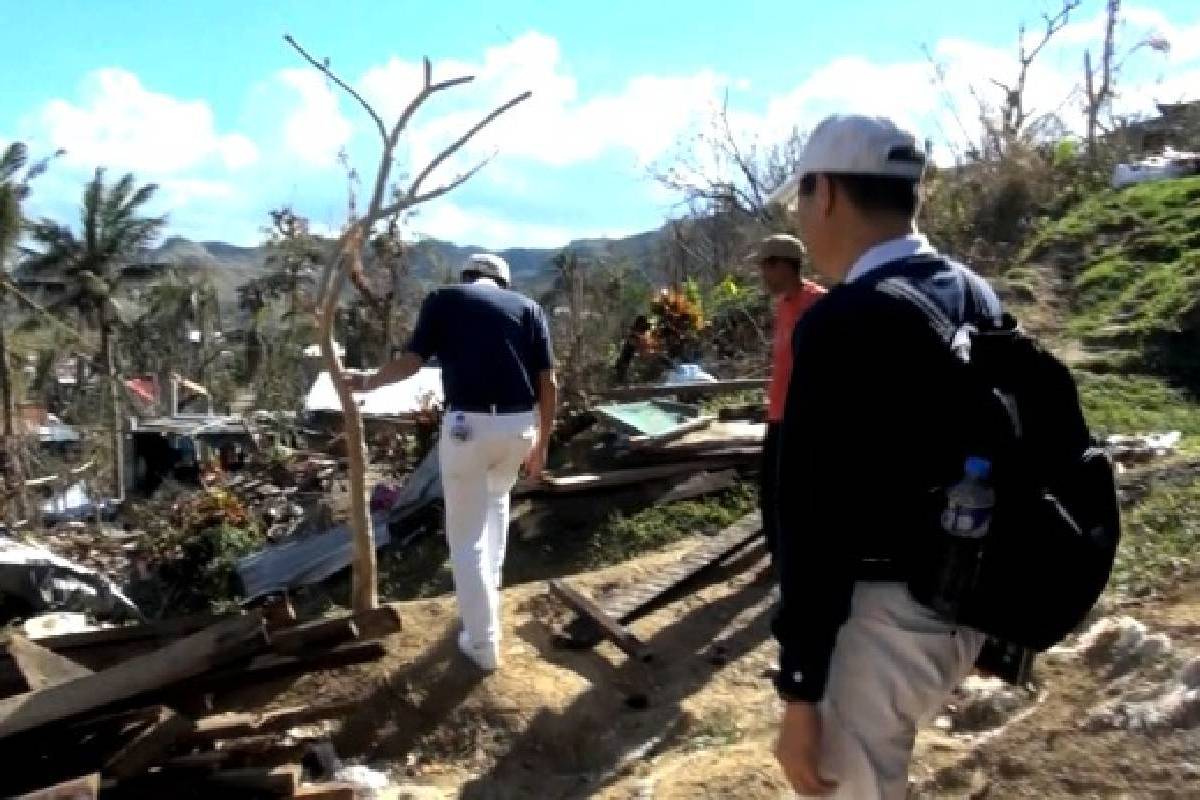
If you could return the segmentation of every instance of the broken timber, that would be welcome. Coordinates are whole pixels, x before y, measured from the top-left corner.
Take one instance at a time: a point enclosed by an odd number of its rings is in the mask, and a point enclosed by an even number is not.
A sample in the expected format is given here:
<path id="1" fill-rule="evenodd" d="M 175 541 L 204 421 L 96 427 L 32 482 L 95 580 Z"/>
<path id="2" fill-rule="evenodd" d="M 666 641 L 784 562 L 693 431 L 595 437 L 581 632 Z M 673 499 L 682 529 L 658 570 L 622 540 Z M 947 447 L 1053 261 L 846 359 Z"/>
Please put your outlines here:
<path id="1" fill-rule="evenodd" d="M 19 634 L 12 634 L 9 639 L 7 650 L 23 677 L 28 690 L 37 690 L 93 674 L 91 670 Z"/>
<path id="2" fill-rule="evenodd" d="M 594 645 L 602 637 L 608 636 L 608 627 L 614 626 L 624 631 L 624 626 L 643 615 L 663 598 L 706 570 L 729 559 L 743 550 L 762 535 L 761 513 L 752 512 L 715 535 L 704 539 L 691 551 L 674 564 L 661 569 L 650 582 L 632 584 L 627 591 L 621 592 L 598 603 L 590 601 L 598 613 L 591 613 L 574 608 L 581 616 L 566 627 L 566 634 L 571 645 L 585 647 Z"/>
<path id="3" fill-rule="evenodd" d="M 548 582 L 549 591 L 577 613 L 592 621 L 606 637 L 629 656 L 641 661 L 648 661 L 652 656 L 645 644 L 635 635 L 606 613 L 589 598 L 562 580 L 556 579 Z"/>
<path id="4" fill-rule="evenodd" d="M 266 646 L 261 614 L 253 612 L 231 618 L 172 643 L 157 651 L 133 658 L 102 671 L 53 686 L 0 700 L 0 738 L 103 707 L 199 675 L 219 664 L 237 659 Z"/>
<path id="5" fill-rule="evenodd" d="M 147 725 L 107 761 L 103 770 L 106 775 L 119 779 L 137 776 L 156 764 L 167 751 L 195 728 L 195 722 L 164 705 L 151 709 L 154 715 Z"/>

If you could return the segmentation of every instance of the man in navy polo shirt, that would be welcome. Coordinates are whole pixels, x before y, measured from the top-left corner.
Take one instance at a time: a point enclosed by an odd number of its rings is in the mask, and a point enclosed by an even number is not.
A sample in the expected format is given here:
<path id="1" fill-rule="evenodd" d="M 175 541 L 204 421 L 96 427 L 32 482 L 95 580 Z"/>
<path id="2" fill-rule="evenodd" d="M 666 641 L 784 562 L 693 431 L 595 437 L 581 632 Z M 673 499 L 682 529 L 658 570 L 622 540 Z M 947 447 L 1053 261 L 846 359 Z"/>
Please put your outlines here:
<path id="1" fill-rule="evenodd" d="M 447 408 L 442 425 L 439 453 L 452 570 L 463 627 L 458 640 L 461 650 L 482 669 L 493 672 L 500 664 L 499 591 L 509 517 L 509 495 L 523 463 L 531 476 L 543 471 L 557 400 L 557 383 L 547 322 L 541 307 L 532 300 L 508 288 L 512 279 L 506 262 L 494 254 L 471 255 L 461 270 L 461 284 L 438 288 L 426 297 L 406 351 L 374 374 L 357 379 L 356 389 L 369 390 L 410 377 L 427 361 L 436 356 L 441 368 Z"/>

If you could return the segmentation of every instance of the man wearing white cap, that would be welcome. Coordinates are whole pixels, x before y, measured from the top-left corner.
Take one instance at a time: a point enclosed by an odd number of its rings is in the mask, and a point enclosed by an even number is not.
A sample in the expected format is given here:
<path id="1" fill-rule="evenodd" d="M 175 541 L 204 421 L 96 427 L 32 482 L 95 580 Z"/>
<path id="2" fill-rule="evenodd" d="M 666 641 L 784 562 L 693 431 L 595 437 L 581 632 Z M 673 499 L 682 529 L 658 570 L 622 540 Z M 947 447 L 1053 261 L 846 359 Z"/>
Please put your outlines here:
<path id="1" fill-rule="evenodd" d="M 460 648 L 478 667 L 491 672 L 499 666 L 501 633 L 499 592 L 509 517 L 509 495 L 523 463 L 529 474 L 538 475 L 544 466 L 557 403 L 557 383 L 547 322 L 541 307 L 530 299 L 510 289 L 511 275 L 507 262 L 492 254 L 472 255 L 461 268 L 461 284 L 439 288 L 426 297 L 405 353 L 372 375 L 359 379 L 356 389 L 367 390 L 411 377 L 427 360 L 436 357 L 441 367 L 446 404 L 439 445 L 439 454 L 451 564 L 463 627 L 458 640 Z"/>
<path id="2" fill-rule="evenodd" d="M 947 396 L 944 348 L 915 304 L 876 289 L 880 281 L 896 277 L 916 289 L 959 324 L 998 321 L 1001 306 L 988 284 L 968 269 L 939 256 L 914 225 L 925 158 L 915 136 L 884 117 L 832 116 L 818 125 L 808 139 L 797 175 L 773 199 L 792 207 L 811 265 L 836 286 L 798 322 L 793 339 L 793 363 L 779 447 L 779 501 L 781 601 L 773 629 L 781 647 L 777 687 L 786 704 L 776 754 L 792 786 L 804 796 L 903 799 L 918 722 L 934 714 L 973 665 L 986 637 L 980 632 L 951 624 L 911 598 L 904 581 L 906 560 L 914 557 L 932 487 L 947 485 L 963 443 L 960 411 Z"/>

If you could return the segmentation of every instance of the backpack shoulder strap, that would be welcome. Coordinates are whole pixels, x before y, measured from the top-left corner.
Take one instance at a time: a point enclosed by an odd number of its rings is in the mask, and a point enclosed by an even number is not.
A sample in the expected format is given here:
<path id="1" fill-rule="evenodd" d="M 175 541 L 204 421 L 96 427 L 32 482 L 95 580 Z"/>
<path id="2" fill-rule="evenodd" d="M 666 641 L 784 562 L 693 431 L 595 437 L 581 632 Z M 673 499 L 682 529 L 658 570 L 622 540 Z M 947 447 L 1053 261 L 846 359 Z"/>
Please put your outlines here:
<path id="1" fill-rule="evenodd" d="M 890 277 L 875 284 L 875 289 L 888 295 L 907 302 L 916 307 L 923 315 L 930 326 L 941 339 L 948 345 L 953 343 L 960 326 L 954 323 L 944 311 L 931 299 L 904 279 L 899 277 Z"/>

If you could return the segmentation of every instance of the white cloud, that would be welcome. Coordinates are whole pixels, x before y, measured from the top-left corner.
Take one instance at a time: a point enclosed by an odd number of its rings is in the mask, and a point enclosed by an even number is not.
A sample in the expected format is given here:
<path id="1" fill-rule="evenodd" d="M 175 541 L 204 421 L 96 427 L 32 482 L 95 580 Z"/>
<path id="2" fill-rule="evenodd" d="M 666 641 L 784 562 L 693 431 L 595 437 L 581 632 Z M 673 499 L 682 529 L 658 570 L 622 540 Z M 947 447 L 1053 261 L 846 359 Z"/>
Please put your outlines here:
<path id="1" fill-rule="evenodd" d="M 219 134 L 216 130 L 212 111 L 206 102 L 199 100 L 184 100 L 146 89 L 135 74 L 118 68 L 103 68 L 90 73 L 82 82 L 79 103 L 57 98 L 48 102 L 25 124 L 32 131 L 34 139 L 66 150 L 65 162 L 73 166 L 92 167 L 102 164 L 115 169 L 164 174 L 175 173 L 206 164 L 220 164 L 230 169 L 242 168 L 257 161 L 258 151 L 253 142 L 238 133 Z"/>
<path id="2" fill-rule="evenodd" d="M 469 73 L 476 79 L 466 87 L 457 87 L 430 100 L 412 126 L 407 153 L 412 164 L 423 164 L 492 108 L 527 89 L 534 95 L 483 131 L 462 158 L 441 172 L 443 178 L 493 151 L 539 164 L 561 166 L 592 160 L 608 154 L 625 152 L 644 165 L 663 153 L 698 119 L 707 115 L 729 81 L 709 69 L 692 75 L 676 76 L 641 75 L 630 79 L 619 92 L 581 99 L 577 81 L 566 72 L 557 40 L 532 31 L 507 44 L 486 50 L 481 63 L 445 62 L 435 65 L 434 81 Z M 366 72 L 359 85 L 390 123 L 421 85 L 421 65 L 395 58 Z"/>
<path id="3" fill-rule="evenodd" d="M 283 126 L 284 144 L 288 151 L 312 166 L 329 167 L 336 163 L 338 153 L 350 139 L 352 125 L 341 113 L 335 88 L 328 85 L 323 77 L 313 69 L 296 68 L 283 70 L 277 74 L 277 79 L 296 94 L 299 102 L 284 119 Z"/>

